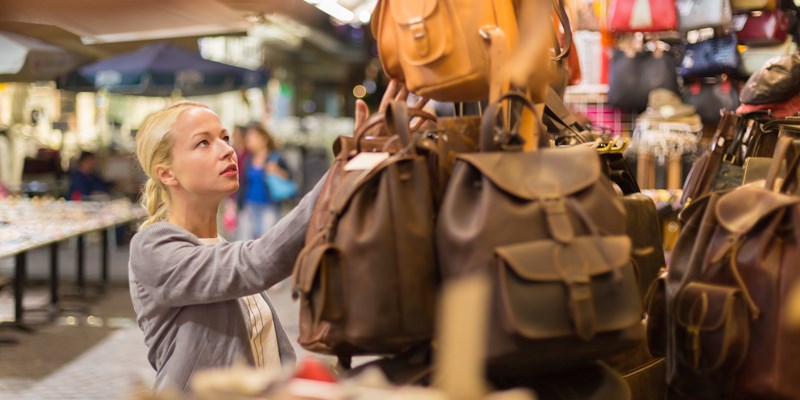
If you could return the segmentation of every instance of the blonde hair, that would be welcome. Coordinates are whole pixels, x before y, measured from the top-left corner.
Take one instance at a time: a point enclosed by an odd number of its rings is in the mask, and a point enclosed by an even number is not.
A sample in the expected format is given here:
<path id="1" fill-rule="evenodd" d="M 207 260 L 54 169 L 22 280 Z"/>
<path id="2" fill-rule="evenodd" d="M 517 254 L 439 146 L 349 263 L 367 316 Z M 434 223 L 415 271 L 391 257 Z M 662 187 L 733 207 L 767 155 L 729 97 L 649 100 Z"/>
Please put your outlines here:
<path id="1" fill-rule="evenodd" d="M 167 188 L 155 174 L 155 167 L 161 164 L 169 165 L 172 158 L 172 150 L 174 143 L 174 137 L 173 128 L 180 115 L 185 111 L 192 108 L 209 108 L 205 105 L 200 103 L 188 101 L 182 101 L 147 116 L 135 136 L 137 158 L 143 170 L 147 176 L 147 180 L 143 187 L 141 195 L 141 203 L 147 210 L 149 217 L 139 226 L 139 230 L 153 223 L 166 220 L 169 212 L 170 194 Z"/>

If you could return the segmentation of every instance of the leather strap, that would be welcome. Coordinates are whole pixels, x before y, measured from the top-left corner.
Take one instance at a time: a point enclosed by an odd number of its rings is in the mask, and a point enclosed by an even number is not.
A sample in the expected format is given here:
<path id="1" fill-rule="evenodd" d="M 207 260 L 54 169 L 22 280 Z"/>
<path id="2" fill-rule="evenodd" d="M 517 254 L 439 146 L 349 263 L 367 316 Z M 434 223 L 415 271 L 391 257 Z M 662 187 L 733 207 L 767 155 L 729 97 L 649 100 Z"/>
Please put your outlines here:
<path id="1" fill-rule="evenodd" d="M 390 136 L 397 136 L 401 142 L 402 146 L 413 154 L 416 154 L 416 150 L 412 145 L 412 139 L 410 134 L 408 125 L 409 121 L 409 114 L 415 115 L 421 113 L 427 113 L 417 110 L 417 112 L 411 112 L 404 103 L 395 101 L 391 103 L 385 114 L 386 128 Z"/>
<path id="2" fill-rule="evenodd" d="M 480 141 L 480 151 L 485 152 L 496 150 L 495 141 L 495 131 L 498 115 L 503 110 L 502 103 L 505 100 L 519 100 L 524 108 L 534 112 L 533 104 L 528 97 L 518 92 L 514 91 L 505 94 L 499 98 L 497 102 L 491 103 L 484 113 L 481 124 Z M 513 128 L 506 130 L 512 134 L 520 134 Z M 536 140 L 535 136 L 533 139 Z"/>
<path id="3" fill-rule="evenodd" d="M 481 28 L 480 33 L 486 42 L 489 51 L 490 77 L 490 81 L 489 102 L 492 103 L 497 101 L 509 88 L 509 84 L 508 80 L 504 79 L 503 73 L 507 60 L 506 46 L 508 45 L 505 33 L 500 27 L 489 27 Z"/>
<path id="4" fill-rule="evenodd" d="M 560 130 L 570 132 L 579 139 L 581 143 L 585 143 L 589 141 L 583 134 L 586 130 L 578 121 L 577 119 L 564 104 L 563 100 L 549 84 L 546 89 L 545 106 L 545 113 L 556 126 Z"/>
<path id="5" fill-rule="evenodd" d="M 786 136 L 780 137 L 776 146 L 775 152 L 768 170 L 765 187 L 769 190 L 774 190 L 776 181 L 778 177 L 782 163 L 787 157 L 789 148 L 791 147 L 792 139 Z M 791 173 L 791 169 L 787 169 L 787 173 Z M 796 177 L 796 172 L 794 174 Z"/>
<path id="6" fill-rule="evenodd" d="M 359 130 L 355 133 L 356 153 L 361 153 L 361 143 L 366 133 L 376 126 L 381 123 L 385 123 L 386 113 L 379 113 L 370 117 Z M 411 117 L 418 117 L 424 120 L 427 120 L 435 122 L 437 117 L 425 111 L 414 108 L 407 108 L 407 115 Z M 387 128 L 386 134 L 380 134 L 377 136 L 392 136 Z"/>

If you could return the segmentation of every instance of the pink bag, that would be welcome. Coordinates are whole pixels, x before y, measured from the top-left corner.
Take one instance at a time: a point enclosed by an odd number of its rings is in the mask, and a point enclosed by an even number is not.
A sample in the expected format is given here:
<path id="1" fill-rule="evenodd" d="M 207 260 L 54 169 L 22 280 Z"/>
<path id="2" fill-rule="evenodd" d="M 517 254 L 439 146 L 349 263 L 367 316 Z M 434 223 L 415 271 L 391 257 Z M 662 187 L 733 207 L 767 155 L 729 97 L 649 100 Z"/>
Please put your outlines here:
<path id="1" fill-rule="evenodd" d="M 677 29 L 677 14 L 676 5 L 674 0 L 612 0 L 609 16 L 609 30 L 613 32 L 648 32 L 673 31 Z"/>
<path id="2" fill-rule="evenodd" d="M 769 11 L 756 11 L 746 14 L 741 14 L 734 16 L 734 26 L 737 31 L 737 36 L 739 43 L 749 45 L 771 45 L 784 43 L 788 35 L 789 23 L 788 16 L 780 9 Z"/>

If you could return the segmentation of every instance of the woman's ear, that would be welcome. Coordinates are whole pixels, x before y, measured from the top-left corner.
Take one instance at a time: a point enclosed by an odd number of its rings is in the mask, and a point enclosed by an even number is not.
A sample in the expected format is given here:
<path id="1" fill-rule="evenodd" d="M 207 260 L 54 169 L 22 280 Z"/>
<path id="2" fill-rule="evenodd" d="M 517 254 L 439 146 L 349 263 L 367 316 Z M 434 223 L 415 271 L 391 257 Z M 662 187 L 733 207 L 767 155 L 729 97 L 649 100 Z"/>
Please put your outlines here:
<path id="1" fill-rule="evenodd" d="M 165 186 L 169 187 L 173 187 L 178 185 L 178 181 L 171 167 L 161 164 L 160 164 L 155 167 L 155 175 Z"/>

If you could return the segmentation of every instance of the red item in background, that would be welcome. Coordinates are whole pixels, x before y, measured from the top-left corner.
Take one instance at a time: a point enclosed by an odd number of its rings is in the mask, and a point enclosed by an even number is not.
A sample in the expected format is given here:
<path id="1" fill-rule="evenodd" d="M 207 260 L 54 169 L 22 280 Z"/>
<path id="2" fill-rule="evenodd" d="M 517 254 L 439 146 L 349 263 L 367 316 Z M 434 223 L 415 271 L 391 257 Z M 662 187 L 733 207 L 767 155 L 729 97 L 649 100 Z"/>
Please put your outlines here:
<path id="1" fill-rule="evenodd" d="M 676 5 L 674 0 L 611 0 L 610 13 L 608 30 L 612 32 L 650 32 L 673 31 L 677 29 L 677 12 Z"/>
<path id="2" fill-rule="evenodd" d="M 748 14 L 742 14 L 734 16 L 734 25 L 737 29 L 736 35 L 739 43 L 749 45 L 773 45 L 785 43 L 788 34 L 789 26 L 789 18 L 781 9 L 769 11 L 754 11 Z"/>
<path id="3" fill-rule="evenodd" d="M 782 118 L 794 116 L 800 112 L 800 95 L 795 95 L 795 96 L 783 102 L 758 105 L 741 104 L 736 110 L 737 114 L 742 115 L 756 111 L 764 111 L 769 110 L 775 118 Z"/>
<path id="4" fill-rule="evenodd" d="M 327 365 L 320 361 L 312 358 L 301 360 L 294 374 L 294 378 L 333 383 L 337 381 L 330 369 Z"/>

